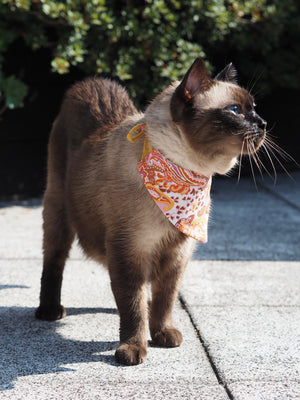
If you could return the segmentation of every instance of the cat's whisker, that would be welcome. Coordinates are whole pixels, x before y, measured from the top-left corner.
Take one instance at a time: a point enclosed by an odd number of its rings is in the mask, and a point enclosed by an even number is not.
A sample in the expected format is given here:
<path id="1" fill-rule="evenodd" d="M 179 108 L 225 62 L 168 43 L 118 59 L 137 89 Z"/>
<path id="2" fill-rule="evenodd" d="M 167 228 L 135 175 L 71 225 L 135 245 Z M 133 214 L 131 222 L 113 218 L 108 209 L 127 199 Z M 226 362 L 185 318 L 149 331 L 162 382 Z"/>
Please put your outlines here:
<path id="1" fill-rule="evenodd" d="M 273 181 L 274 179 L 272 175 L 268 169 L 266 167 L 260 158 L 258 152 L 256 154 L 258 160 L 260 164 L 264 170 Z"/>
<path id="2" fill-rule="evenodd" d="M 241 175 L 241 169 L 242 163 L 243 151 L 245 143 L 245 139 L 244 138 L 242 145 L 240 156 L 239 161 L 238 179 L 238 183 L 239 183 Z"/>
<path id="3" fill-rule="evenodd" d="M 255 151 L 255 157 L 257 161 L 258 165 L 259 163 L 259 168 L 260 174 L 263 180 L 264 175 L 263 177 L 263 169 L 270 177 L 272 176 L 265 166 L 263 162 L 259 156 L 258 151 Z"/>
<path id="4" fill-rule="evenodd" d="M 274 143 L 267 140 L 266 141 L 266 146 L 270 149 L 271 149 L 284 159 L 286 161 L 290 159 L 290 157 L 282 152 L 281 149 L 281 148 L 274 146 Z"/>
<path id="5" fill-rule="evenodd" d="M 272 155 L 276 160 L 287 175 L 293 180 L 295 179 L 290 175 L 290 174 L 283 164 L 281 162 L 277 156 L 276 155 L 275 151 L 271 150 L 273 149 L 269 147 L 268 149 Z"/>
<path id="6" fill-rule="evenodd" d="M 248 90 L 250 94 L 254 95 L 252 94 L 253 90 L 257 83 L 261 78 L 264 72 L 264 70 L 261 70 L 261 71 L 257 77 L 256 79 L 254 75 L 249 84 L 249 86 L 252 85 L 250 89 Z"/>
<path id="7" fill-rule="evenodd" d="M 249 158 L 249 159 L 251 170 L 254 182 L 256 189 L 257 191 L 257 188 L 258 190 L 257 185 L 255 177 L 254 170 L 251 158 L 251 155 Z M 250 155 L 251 154 L 251 147 L 249 150 L 249 141 L 246 141 L 248 154 Z"/>
<path id="8" fill-rule="evenodd" d="M 284 172 L 292 179 L 293 178 L 288 171 L 284 164 L 280 160 L 279 156 L 285 160 L 289 160 L 296 164 L 299 168 L 299 164 L 294 158 L 271 139 L 269 133 L 265 138 L 262 146 L 271 164 L 274 174 L 274 178 L 272 175 L 263 163 L 256 151 L 255 146 L 253 139 L 253 131 L 248 131 L 244 137 L 247 143 L 247 150 L 249 154 L 249 160 L 252 174 L 255 181 L 254 170 L 253 166 L 256 165 L 259 171 L 261 176 L 263 177 L 262 169 L 273 179 L 275 185 L 277 180 L 277 174 L 274 162 L 273 160 L 276 160 Z M 254 159 L 252 163 L 251 157 Z"/>
<path id="9" fill-rule="evenodd" d="M 255 136 L 255 132 L 251 130 L 247 131 L 244 135 L 244 138 L 249 141 L 253 141 L 253 137 Z"/>
<path id="10" fill-rule="evenodd" d="M 259 171 L 262 178 L 263 178 L 262 170 L 261 170 L 257 156 L 257 153 L 255 151 L 255 147 L 253 142 L 249 142 L 250 147 L 252 151 L 252 157 Z"/>
<path id="11" fill-rule="evenodd" d="M 275 186 L 277 179 L 276 167 L 275 169 L 275 167 L 272 159 L 270 155 L 267 147 L 265 143 L 264 144 L 263 142 L 262 147 L 265 151 L 270 162 L 273 170 L 274 172 L 274 180 L 273 182 Z"/>
<path id="12" fill-rule="evenodd" d="M 276 125 L 276 122 L 274 122 L 272 126 L 269 128 L 268 129 L 266 132 L 267 135 L 272 137 L 276 138 L 275 135 L 271 135 L 270 131 L 271 133 L 274 129 Z"/>
<path id="13" fill-rule="evenodd" d="M 296 166 L 300 167 L 299 163 L 288 153 L 276 143 L 271 139 L 268 137 L 266 137 L 265 140 L 269 147 L 270 147 L 275 151 L 283 158 L 286 160 L 289 160 L 295 163 L 296 165 Z"/>

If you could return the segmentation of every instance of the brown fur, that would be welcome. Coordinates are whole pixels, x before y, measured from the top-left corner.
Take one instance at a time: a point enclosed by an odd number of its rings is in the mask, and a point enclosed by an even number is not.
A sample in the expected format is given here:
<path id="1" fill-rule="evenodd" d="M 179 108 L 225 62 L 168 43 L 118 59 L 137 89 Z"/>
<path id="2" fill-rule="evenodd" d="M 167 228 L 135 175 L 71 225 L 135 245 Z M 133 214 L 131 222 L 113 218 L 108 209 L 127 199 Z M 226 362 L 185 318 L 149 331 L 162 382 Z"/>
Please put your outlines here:
<path id="1" fill-rule="evenodd" d="M 136 165 L 142 155 L 143 139 L 131 144 L 125 137 L 135 124 L 145 121 L 149 139 L 153 147 L 159 149 L 165 156 L 181 166 L 209 176 L 217 172 L 225 173 L 235 162 L 244 139 L 240 128 L 239 135 L 221 127 L 222 118 L 229 118 L 229 126 L 236 123 L 224 108 L 231 101 L 242 103 L 244 108 L 250 107 L 252 101 L 247 92 L 232 83 L 212 80 L 208 75 L 203 63 L 198 58 L 187 74 L 182 83 L 176 82 L 159 95 L 149 106 L 144 114 L 138 113 L 123 88 L 113 82 L 103 79 L 89 79 L 75 85 L 67 92 L 59 115 L 54 123 L 49 142 L 48 171 L 47 188 L 44 199 L 44 264 L 39 307 L 35 315 L 41 319 L 52 320 L 62 318 L 65 314 L 60 298 L 63 268 L 75 235 L 86 254 L 107 266 L 110 276 L 112 289 L 120 315 L 120 344 L 116 351 L 116 360 L 122 364 L 133 365 L 145 361 L 147 351 L 147 322 L 148 318 L 153 343 L 160 346 L 179 346 L 182 341 L 181 333 L 174 327 L 172 319 L 172 307 L 177 295 L 180 279 L 194 248 L 194 240 L 187 237 L 173 226 L 155 204 L 144 186 Z M 148 311 L 146 289 L 149 282 L 152 286 L 152 300 Z M 219 121 L 212 118 L 221 107 Z M 217 126 L 212 128 L 215 120 Z"/>

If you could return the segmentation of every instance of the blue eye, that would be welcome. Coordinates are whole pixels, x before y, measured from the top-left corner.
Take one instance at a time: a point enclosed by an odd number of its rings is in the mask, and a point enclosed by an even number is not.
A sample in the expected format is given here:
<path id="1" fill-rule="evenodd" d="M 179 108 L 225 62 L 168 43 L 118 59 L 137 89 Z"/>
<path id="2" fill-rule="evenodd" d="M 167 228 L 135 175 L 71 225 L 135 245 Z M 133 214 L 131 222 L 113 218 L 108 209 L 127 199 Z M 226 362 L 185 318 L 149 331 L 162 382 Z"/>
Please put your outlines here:
<path id="1" fill-rule="evenodd" d="M 239 106 L 235 105 L 231 106 L 229 106 L 228 109 L 229 110 L 234 114 L 236 115 L 240 114 L 240 111 Z"/>

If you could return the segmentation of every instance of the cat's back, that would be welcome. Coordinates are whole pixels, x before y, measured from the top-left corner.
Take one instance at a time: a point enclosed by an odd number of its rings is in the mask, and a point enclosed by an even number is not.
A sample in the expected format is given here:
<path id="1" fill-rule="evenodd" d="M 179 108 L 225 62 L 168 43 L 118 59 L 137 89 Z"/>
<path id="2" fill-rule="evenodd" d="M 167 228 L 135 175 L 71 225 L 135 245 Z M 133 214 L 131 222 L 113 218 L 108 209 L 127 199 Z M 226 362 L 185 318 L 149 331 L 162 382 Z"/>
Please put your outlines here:
<path id="1" fill-rule="evenodd" d="M 66 92 L 60 112 L 56 122 L 61 125 L 67 137 L 69 146 L 74 149 L 80 146 L 83 141 L 88 138 L 94 141 L 101 141 L 108 135 L 110 131 L 120 124 L 127 116 L 138 113 L 126 90 L 116 82 L 108 79 L 98 78 L 88 78 L 75 84 Z"/>

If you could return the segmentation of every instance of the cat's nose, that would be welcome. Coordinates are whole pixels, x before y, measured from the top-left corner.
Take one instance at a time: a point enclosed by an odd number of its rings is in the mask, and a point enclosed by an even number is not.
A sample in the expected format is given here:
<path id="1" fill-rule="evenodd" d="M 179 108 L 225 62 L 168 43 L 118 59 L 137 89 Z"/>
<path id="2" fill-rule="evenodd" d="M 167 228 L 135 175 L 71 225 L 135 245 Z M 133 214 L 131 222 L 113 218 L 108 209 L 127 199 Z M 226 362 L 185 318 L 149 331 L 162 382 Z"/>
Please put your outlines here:
<path id="1" fill-rule="evenodd" d="M 260 129 L 265 130 L 266 130 L 267 122 L 265 120 L 258 116 L 258 119 L 257 124 Z"/>
<path id="2" fill-rule="evenodd" d="M 254 111 L 253 110 L 250 114 L 252 122 L 256 124 L 258 127 L 259 128 L 264 131 L 266 130 L 267 122 L 262 118 Z"/>

